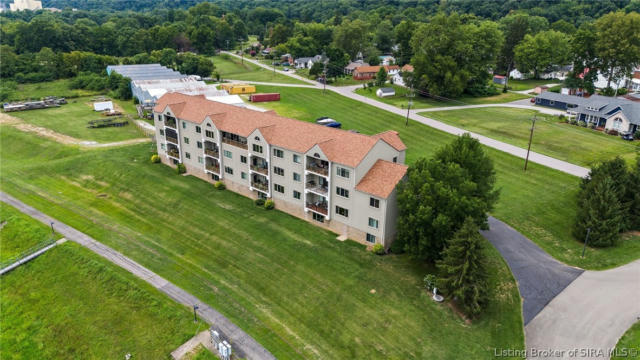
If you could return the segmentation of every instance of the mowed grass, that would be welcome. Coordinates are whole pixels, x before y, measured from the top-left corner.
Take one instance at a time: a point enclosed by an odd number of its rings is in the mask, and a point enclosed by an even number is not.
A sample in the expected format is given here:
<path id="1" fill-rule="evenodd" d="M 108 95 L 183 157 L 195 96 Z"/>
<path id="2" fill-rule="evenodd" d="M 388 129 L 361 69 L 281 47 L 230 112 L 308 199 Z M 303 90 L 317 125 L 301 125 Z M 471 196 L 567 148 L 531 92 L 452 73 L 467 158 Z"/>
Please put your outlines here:
<path id="1" fill-rule="evenodd" d="M 557 117 L 543 114 L 533 110 L 513 108 L 490 107 L 420 113 L 421 115 L 501 141 L 524 148 L 528 145 L 533 115 L 538 114 L 532 144 L 532 150 L 549 156 L 582 166 L 589 166 L 599 162 L 613 158 L 619 155 L 630 163 L 634 162 L 636 154 L 640 149 L 639 142 L 630 142 L 624 141 L 618 136 L 607 135 L 602 132 L 571 125 L 560 121 Z"/>
<path id="2" fill-rule="evenodd" d="M 21 255 L 26 255 L 25 252 L 51 240 L 58 240 L 61 236 L 56 233 L 52 233 L 51 228 L 22 213 L 13 207 L 0 201 L 0 264 Z"/>
<path id="3" fill-rule="evenodd" d="M 69 98 L 73 98 L 83 96 L 88 96 L 98 94 L 98 92 L 81 89 L 70 89 L 69 84 L 70 86 L 71 79 L 60 79 L 55 81 L 36 83 L 18 84 L 17 87 L 10 96 L 8 100 L 10 101 L 14 101 L 31 99 L 38 100 L 44 97 L 53 96 Z"/>
<path id="4" fill-rule="evenodd" d="M 88 128 L 87 124 L 89 120 L 105 119 L 106 117 L 93 110 L 93 106 L 92 97 L 79 97 L 81 98 L 69 99 L 69 103 L 59 107 L 26 111 L 11 112 L 10 115 L 21 119 L 31 124 L 47 128 L 55 131 L 78 139 L 105 143 L 143 137 L 142 134 L 131 120 L 128 125 L 121 127 L 93 128 Z M 137 117 L 134 106 L 131 101 L 120 101 L 113 99 L 114 104 L 118 106 L 128 114 Z"/>
<path id="5" fill-rule="evenodd" d="M 626 331 L 624 335 L 621 337 L 616 346 L 615 356 L 610 357 L 613 359 L 626 359 L 633 358 L 640 355 L 640 321 L 634 324 L 630 329 Z"/>
<path id="6" fill-rule="evenodd" d="M 493 359 L 493 348 L 520 348 L 524 346 L 521 303 L 516 284 L 506 265 L 495 249 L 487 244 L 486 250 L 491 277 L 489 306 L 481 317 L 468 325 L 445 305 L 434 303 L 422 284 L 422 277 L 433 269 L 412 261 L 407 255 L 378 257 L 357 243 L 336 241 L 336 235 L 279 211 L 266 211 L 248 199 L 230 191 L 216 191 L 212 185 L 194 177 L 179 176 L 169 167 L 149 162 L 149 145 L 72 152 L 61 150 L 64 146 L 10 128 L 1 131 L 1 150 L 13 149 L 8 161 L 0 164 L 3 175 L 2 190 L 115 248 L 185 289 L 223 313 L 280 359 L 396 359 L 419 358 L 442 359 L 460 358 Z M 57 156 L 42 159 L 39 154 L 46 149 Z"/>
<path id="7" fill-rule="evenodd" d="M 178 304 L 143 281 L 74 243 L 68 242 L 57 246 L 39 257 L 3 276 L 0 297 L 2 331 L 0 333 L 0 355 L 4 359 L 123 359 L 128 352 L 134 359 L 161 359 L 168 358 L 169 353 L 193 336 L 198 329 L 206 330 L 207 324 L 195 324 L 189 309 Z"/>
<path id="8" fill-rule="evenodd" d="M 421 109 L 439 107 L 445 107 L 469 105 L 497 103 L 505 103 L 528 98 L 530 96 L 508 92 L 492 96 L 482 97 L 463 96 L 457 99 L 445 100 L 440 100 L 433 98 L 420 95 L 416 93 L 413 99 L 412 109 Z M 383 87 L 390 87 L 394 88 L 396 93 L 394 96 L 382 98 L 377 97 L 376 92 L 379 87 L 365 88 L 358 88 L 355 92 L 360 95 L 368 97 L 397 107 L 406 109 L 408 105 L 408 97 L 409 89 L 404 87 L 390 84 L 387 84 Z"/>
<path id="9" fill-rule="evenodd" d="M 501 192 L 500 199 L 492 214 L 532 240 L 557 259 L 568 264 L 588 269 L 604 269 L 622 265 L 640 257 L 640 237 L 625 236 L 619 246 L 605 249 L 587 248 L 585 258 L 581 258 L 582 243 L 572 237 L 571 230 L 576 210 L 576 196 L 579 178 L 531 162 L 527 172 L 523 171 L 524 160 L 487 147 L 486 151 L 493 158 L 497 174 L 497 186 Z M 453 140 L 453 136 L 411 120 L 405 128 L 405 118 L 347 98 L 329 91 L 324 95 L 317 89 L 294 89 L 259 85 L 258 90 L 262 92 L 279 91 L 282 99 L 278 102 L 261 103 L 260 106 L 276 110 L 281 115 L 308 121 L 312 121 L 321 116 L 328 116 L 342 123 L 344 129 L 354 129 L 366 134 L 373 134 L 392 129 L 398 131 L 401 138 L 407 146 L 407 163 L 411 164 L 418 158 L 432 156 L 436 150 Z"/>
<path id="10" fill-rule="evenodd" d="M 222 79 L 242 80 L 249 81 L 267 82 L 293 84 L 306 84 L 306 83 L 288 76 L 271 71 L 246 61 L 242 65 L 242 60 L 232 56 L 223 54 L 218 56 L 214 56 L 212 59 L 214 63 L 215 69 L 221 75 Z"/>
<path id="11" fill-rule="evenodd" d="M 522 91 L 526 90 L 533 89 L 538 86 L 542 85 L 553 84 L 559 84 L 562 82 L 558 80 L 548 79 L 535 79 L 519 80 L 509 79 L 508 86 L 511 90 L 516 91 Z"/>

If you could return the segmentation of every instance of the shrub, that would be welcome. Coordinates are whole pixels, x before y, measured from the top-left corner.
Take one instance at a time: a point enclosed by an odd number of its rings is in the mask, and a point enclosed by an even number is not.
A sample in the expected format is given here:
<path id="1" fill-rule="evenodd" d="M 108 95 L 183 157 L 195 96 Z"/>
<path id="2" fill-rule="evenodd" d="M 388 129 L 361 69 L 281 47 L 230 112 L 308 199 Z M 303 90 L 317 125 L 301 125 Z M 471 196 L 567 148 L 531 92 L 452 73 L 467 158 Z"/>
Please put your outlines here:
<path id="1" fill-rule="evenodd" d="M 633 136 L 634 136 L 634 139 L 639 140 L 640 140 L 640 130 L 639 130 L 635 132 Z"/>
<path id="2" fill-rule="evenodd" d="M 396 254 L 401 254 L 405 252 L 404 245 L 405 247 L 405 243 L 400 239 L 395 239 L 392 243 L 390 247 L 391 252 L 395 253 Z"/>
<path id="3" fill-rule="evenodd" d="M 222 182 L 220 181 L 218 181 L 214 183 L 214 188 L 218 190 L 224 190 L 226 189 L 226 185 Z"/>
<path id="4" fill-rule="evenodd" d="M 594 129 L 596 129 L 597 125 L 595 123 L 591 123 L 589 126 L 589 128 Z"/>
<path id="5" fill-rule="evenodd" d="M 372 248 L 372 252 L 378 255 L 382 255 L 385 254 L 385 249 L 383 245 L 378 243 L 375 243 Z"/>
<path id="6" fill-rule="evenodd" d="M 579 194 L 578 209 L 573 231 L 573 235 L 578 239 L 584 241 L 586 238 L 587 229 L 590 229 L 589 236 L 588 245 L 594 247 L 607 247 L 616 245 L 618 241 L 624 214 L 620 201 L 615 191 L 615 185 L 613 180 L 606 174 L 602 177 L 597 177 L 588 184 Z"/>
<path id="7" fill-rule="evenodd" d="M 157 154 L 153 154 L 151 157 L 151 163 L 158 163 L 160 162 L 160 158 Z"/>
<path id="8" fill-rule="evenodd" d="M 184 164 L 182 163 L 180 163 L 176 165 L 176 173 L 178 174 L 182 174 L 186 173 L 186 168 Z"/>
<path id="9" fill-rule="evenodd" d="M 259 199 L 255 199 L 254 202 L 256 206 L 260 206 L 260 207 L 264 206 L 265 202 L 265 200 L 261 198 L 257 198 Z"/>
<path id="10" fill-rule="evenodd" d="M 273 200 L 271 199 L 267 199 L 264 204 L 264 208 L 267 210 L 271 210 L 275 208 L 275 204 Z"/>
<path id="11" fill-rule="evenodd" d="M 424 277 L 423 281 L 426 289 L 430 291 L 437 287 L 437 279 L 436 275 L 432 274 L 428 274 Z"/>
<path id="12" fill-rule="evenodd" d="M 605 131 L 607 134 L 617 136 L 619 134 L 617 130 L 613 129 L 608 129 L 610 130 L 605 130 Z"/>
<path id="13" fill-rule="evenodd" d="M 571 120 L 570 123 L 572 125 L 577 125 L 578 123 L 578 121 L 576 120 Z"/>
<path id="14" fill-rule="evenodd" d="M 581 122 L 579 123 L 581 127 L 587 127 L 587 123 L 583 121 L 579 121 Z"/>
<path id="15" fill-rule="evenodd" d="M 567 119 L 565 115 L 562 114 L 558 116 L 559 120 L 565 122 L 567 121 Z"/>

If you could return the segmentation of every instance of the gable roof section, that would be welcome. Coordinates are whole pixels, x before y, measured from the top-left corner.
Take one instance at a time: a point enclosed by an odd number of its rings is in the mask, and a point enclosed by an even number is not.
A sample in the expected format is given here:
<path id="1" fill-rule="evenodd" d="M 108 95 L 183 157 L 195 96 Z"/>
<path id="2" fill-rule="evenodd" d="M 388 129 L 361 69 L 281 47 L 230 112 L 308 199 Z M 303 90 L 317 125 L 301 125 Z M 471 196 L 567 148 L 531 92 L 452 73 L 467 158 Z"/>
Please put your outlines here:
<path id="1" fill-rule="evenodd" d="M 219 130 L 247 137 L 256 129 L 260 129 L 264 137 L 269 144 L 304 154 L 317 143 L 330 161 L 352 167 L 357 166 L 376 143 L 381 140 L 386 142 L 397 150 L 406 148 L 398 136 L 397 132 L 387 132 L 371 136 L 328 127 L 316 124 L 283 117 L 271 112 L 261 112 L 207 100 L 204 96 L 196 95 L 192 96 L 179 93 L 168 93 L 159 98 L 153 112 L 163 112 L 168 105 L 177 118 L 198 124 L 201 124 L 208 115 Z"/>
<path id="2" fill-rule="evenodd" d="M 374 73 L 378 72 L 381 66 L 359 66 L 354 70 L 360 73 Z M 399 66 L 395 65 L 384 65 L 385 70 L 388 72 L 391 70 L 400 70 Z"/>
<path id="3" fill-rule="evenodd" d="M 356 186 L 356 190 L 382 198 L 387 198 L 392 192 L 407 172 L 408 166 L 391 162 L 385 160 L 379 159 L 369 170 L 367 173 Z"/>

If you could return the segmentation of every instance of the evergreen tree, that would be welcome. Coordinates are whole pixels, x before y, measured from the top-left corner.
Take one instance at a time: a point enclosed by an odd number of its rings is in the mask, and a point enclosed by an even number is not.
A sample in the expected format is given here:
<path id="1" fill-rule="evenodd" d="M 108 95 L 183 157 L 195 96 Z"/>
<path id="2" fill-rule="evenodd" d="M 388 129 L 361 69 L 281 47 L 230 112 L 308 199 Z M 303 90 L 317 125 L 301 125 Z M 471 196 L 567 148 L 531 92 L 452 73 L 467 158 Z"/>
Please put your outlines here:
<path id="1" fill-rule="evenodd" d="M 578 202 L 578 211 L 573 233 L 576 238 L 583 241 L 586 237 L 587 229 L 591 229 L 588 244 L 595 247 L 603 247 L 612 246 L 616 244 L 618 240 L 624 213 L 618 197 L 616 193 L 616 188 L 611 177 L 607 175 L 593 178 L 580 192 Z"/>
<path id="2" fill-rule="evenodd" d="M 382 65 L 377 73 L 375 80 L 376 86 L 383 87 L 387 80 L 387 74 L 386 70 Z"/>
<path id="3" fill-rule="evenodd" d="M 640 230 L 640 155 L 638 155 L 636 159 L 636 163 L 631 173 L 629 183 L 631 188 L 627 191 L 631 196 L 629 210 L 629 217 L 630 221 L 629 228 L 632 230 Z"/>
<path id="4" fill-rule="evenodd" d="M 487 300 L 488 294 L 487 270 L 485 265 L 487 261 L 483 249 L 483 242 L 485 241 L 479 233 L 478 228 L 472 218 L 467 218 L 461 228 L 455 233 L 454 237 L 447 241 L 447 246 L 443 252 L 442 260 L 437 262 L 437 267 L 440 273 L 439 284 L 447 295 L 454 298 L 468 316 L 472 317 L 479 314 Z"/>
<path id="5" fill-rule="evenodd" d="M 616 158 L 606 161 L 592 168 L 588 177 L 584 178 L 581 183 L 581 191 L 585 191 L 591 182 L 596 181 L 603 177 L 609 177 L 613 183 L 613 191 L 617 199 L 620 204 L 622 213 L 626 215 L 621 219 L 620 226 L 620 231 L 625 231 L 630 229 L 632 220 L 630 216 L 630 210 L 634 198 L 637 193 L 633 190 L 638 188 L 638 184 L 633 184 L 632 175 L 628 168 L 626 161 L 619 157 Z"/>

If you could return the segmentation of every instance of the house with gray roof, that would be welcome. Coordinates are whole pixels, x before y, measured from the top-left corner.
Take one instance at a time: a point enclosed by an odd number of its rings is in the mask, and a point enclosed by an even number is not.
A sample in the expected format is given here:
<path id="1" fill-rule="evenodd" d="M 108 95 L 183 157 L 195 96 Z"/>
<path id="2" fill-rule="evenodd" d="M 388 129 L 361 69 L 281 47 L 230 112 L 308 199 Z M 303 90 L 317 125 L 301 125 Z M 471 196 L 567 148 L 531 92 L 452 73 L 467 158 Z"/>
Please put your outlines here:
<path id="1" fill-rule="evenodd" d="M 595 95 L 588 97 L 560 94 L 552 92 L 544 92 L 535 97 L 535 101 L 536 105 L 552 107 L 564 110 L 578 121 L 583 121 L 589 124 L 594 124 L 607 130 L 615 130 L 621 133 L 628 132 L 633 133 L 640 130 L 640 103 L 623 98 L 617 98 Z"/>

